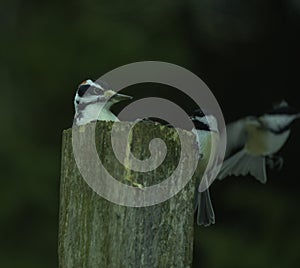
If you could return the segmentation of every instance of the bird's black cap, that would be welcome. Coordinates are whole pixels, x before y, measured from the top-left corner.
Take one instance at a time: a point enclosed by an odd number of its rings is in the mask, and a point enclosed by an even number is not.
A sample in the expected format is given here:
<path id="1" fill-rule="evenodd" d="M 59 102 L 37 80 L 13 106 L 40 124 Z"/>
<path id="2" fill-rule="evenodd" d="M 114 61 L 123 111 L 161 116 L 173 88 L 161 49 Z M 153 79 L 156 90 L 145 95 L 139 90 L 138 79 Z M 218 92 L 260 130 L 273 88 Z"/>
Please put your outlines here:
<path id="1" fill-rule="evenodd" d="M 204 117 L 205 115 L 201 109 L 198 109 L 194 111 L 193 116 L 194 116 L 197 117 L 195 116 L 200 117 Z"/>
<path id="2" fill-rule="evenodd" d="M 200 130 L 204 130 L 209 131 L 210 129 L 208 124 L 204 122 L 197 120 L 196 117 L 193 117 L 191 118 L 194 125 L 195 129 Z M 198 114 L 197 116 L 199 116 Z"/>
<path id="3" fill-rule="evenodd" d="M 289 106 L 287 102 L 283 101 L 279 104 L 274 106 L 273 109 L 266 113 L 266 114 L 271 115 L 295 115 L 299 114 L 299 110 L 298 112 L 294 107 Z"/>

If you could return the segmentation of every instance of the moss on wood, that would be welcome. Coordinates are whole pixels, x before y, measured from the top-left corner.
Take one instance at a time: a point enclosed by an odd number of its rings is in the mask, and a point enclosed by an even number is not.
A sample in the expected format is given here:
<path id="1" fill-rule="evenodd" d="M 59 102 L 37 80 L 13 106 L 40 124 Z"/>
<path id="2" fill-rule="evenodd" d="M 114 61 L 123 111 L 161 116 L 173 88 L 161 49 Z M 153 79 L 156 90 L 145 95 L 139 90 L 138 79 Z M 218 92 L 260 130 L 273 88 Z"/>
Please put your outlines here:
<path id="1" fill-rule="evenodd" d="M 72 129 L 63 131 L 61 184 L 60 189 L 59 251 L 59 268 L 71 268 L 75 267 L 88 268 L 98 267 L 102 268 L 133 267 L 191 267 L 193 243 L 193 206 L 194 184 L 192 179 L 184 189 L 170 199 L 160 204 L 147 207 L 137 208 L 121 206 L 110 202 L 96 194 L 81 177 L 75 162 L 72 150 Z M 146 185 L 156 184 L 166 178 L 178 164 L 180 149 L 179 140 L 176 132 L 172 129 L 158 125 L 141 123 L 134 128 L 131 141 L 131 150 L 135 157 L 142 159 L 149 157 L 148 145 L 150 140 L 160 136 L 165 142 L 168 148 L 168 153 L 161 167 L 149 173 L 133 172 L 124 168 L 116 159 L 110 145 L 110 130 L 113 123 L 107 122 L 99 122 L 96 128 L 96 145 L 98 153 L 104 165 L 112 175 L 117 175 L 126 184 L 126 177 L 137 178 L 139 183 Z M 190 141 L 191 152 L 196 145 L 194 137 L 190 132 L 185 132 Z M 122 128 L 126 123 L 120 122 L 118 127 Z"/>

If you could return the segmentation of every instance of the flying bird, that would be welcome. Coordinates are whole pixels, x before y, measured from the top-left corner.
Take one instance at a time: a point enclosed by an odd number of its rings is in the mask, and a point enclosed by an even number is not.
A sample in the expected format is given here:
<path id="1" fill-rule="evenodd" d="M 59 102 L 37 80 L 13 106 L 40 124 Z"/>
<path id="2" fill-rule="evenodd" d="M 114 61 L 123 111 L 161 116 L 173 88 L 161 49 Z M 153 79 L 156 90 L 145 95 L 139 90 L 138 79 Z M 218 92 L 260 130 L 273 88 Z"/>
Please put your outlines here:
<path id="1" fill-rule="evenodd" d="M 272 110 L 258 117 L 251 116 L 243 118 L 226 126 L 227 136 L 227 145 L 225 159 L 217 178 L 222 179 L 230 175 L 243 176 L 249 174 L 253 176 L 262 183 L 266 183 L 267 179 L 266 170 L 266 165 L 273 169 L 276 166 L 282 167 L 282 159 L 276 155 L 285 144 L 290 136 L 291 126 L 294 121 L 300 117 L 300 113 L 288 105 L 287 101 L 283 101 L 278 105 L 274 106 Z"/>

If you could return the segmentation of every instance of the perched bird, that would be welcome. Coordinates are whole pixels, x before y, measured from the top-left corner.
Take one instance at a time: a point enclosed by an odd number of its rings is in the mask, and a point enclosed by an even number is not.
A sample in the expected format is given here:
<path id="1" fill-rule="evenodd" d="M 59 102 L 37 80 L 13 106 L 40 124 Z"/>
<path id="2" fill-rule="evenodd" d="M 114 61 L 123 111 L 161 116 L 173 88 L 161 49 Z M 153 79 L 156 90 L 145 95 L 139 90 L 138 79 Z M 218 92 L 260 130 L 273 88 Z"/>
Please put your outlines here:
<path id="1" fill-rule="evenodd" d="M 272 110 L 259 117 L 250 116 L 229 124 L 226 126 L 227 136 L 227 145 L 225 159 L 217 178 L 222 179 L 230 175 L 234 175 L 236 176 L 249 174 L 253 176 L 262 183 L 266 183 L 267 179 L 266 172 L 266 165 L 272 168 L 278 165 L 282 167 L 282 159 L 277 157 L 276 154 L 285 144 L 290 134 L 290 128 L 295 119 L 300 118 L 300 113 L 291 107 L 284 100 L 278 105 L 274 106 Z"/>
<path id="2" fill-rule="evenodd" d="M 197 169 L 201 173 L 200 177 L 197 181 L 197 186 L 199 182 L 199 188 L 195 189 L 195 210 L 196 214 L 197 224 L 200 225 L 208 226 L 215 223 L 215 216 L 212 204 L 208 187 L 210 183 L 211 177 L 210 179 L 212 169 L 215 164 L 217 159 L 216 156 L 217 145 L 219 141 L 219 133 L 216 118 L 212 115 L 204 115 L 201 110 L 196 110 L 191 118 L 195 128 L 191 131 L 196 134 L 197 142 L 199 147 L 200 159 Z M 200 182 L 205 183 L 206 190 L 200 192 Z M 209 161 L 211 156 L 213 157 L 211 162 Z"/>
<path id="3" fill-rule="evenodd" d="M 117 117 L 110 111 L 111 106 L 116 103 L 125 100 L 131 99 L 133 97 L 117 93 L 109 88 L 104 82 L 94 82 L 89 79 L 79 85 L 76 93 L 74 101 L 75 111 L 74 123 L 77 125 L 83 125 L 95 121 L 99 120 L 104 121 L 119 121 Z"/>

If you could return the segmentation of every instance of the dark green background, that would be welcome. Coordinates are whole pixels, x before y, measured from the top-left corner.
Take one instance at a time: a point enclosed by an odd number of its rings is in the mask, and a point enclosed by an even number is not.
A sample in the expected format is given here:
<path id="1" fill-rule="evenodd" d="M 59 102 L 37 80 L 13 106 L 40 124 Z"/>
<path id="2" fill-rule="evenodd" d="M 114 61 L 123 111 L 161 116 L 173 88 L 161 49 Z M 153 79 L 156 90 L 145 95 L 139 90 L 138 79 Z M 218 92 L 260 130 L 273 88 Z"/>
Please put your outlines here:
<path id="1" fill-rule="evenodd" d="M 202 78 L 214 93 L 223 110 L 227 122 L 248 114 L 260 114 L 271 107 L 272 102 L 285 98 L 300 111 L 299 92 L 299 63 L 296 57 L 299 49 L 299 28 L 300 3 L 296 0 L 283 1 L 267 0 L 202 0 L 123 1 L 119 0 L 107 1 L 78 0 L 72 1 L 40 1 L 2 0 L 0 11 L 1 40 L 0 44 L 1 118 L 1 149 L 0 228 L 1 232 L 0 267 L 57 267 L 57 243 L 61 134 L 62 130 L 71 126 L 73 114 L 73 98 L 78 83 L 89 77 L 96 79 L 109 70 L 128 63 L 145 60 L 157 60 L 170 62 L 185 67 Z M 285 162 L 283 170 L 279 172 L 270 172 L 267 185 L 261 185 L 252 178 L 231 178 L 214 184 L 211 191 L 218 223 L 212 227 L 197 229 L 197 247 L 195 253 L 199 267 L 217 268 L 222 267 L 279 267 L 298 267 L 300 259 L 299 173 L 300 125 L 295 124 L 290 140 L 282 152 Z M 161 95 L 160 89 L 154 87 L 151 93 L 148 87 L 136 95 Z M 178 105 L 187 106 L 178 96 Z"/>

